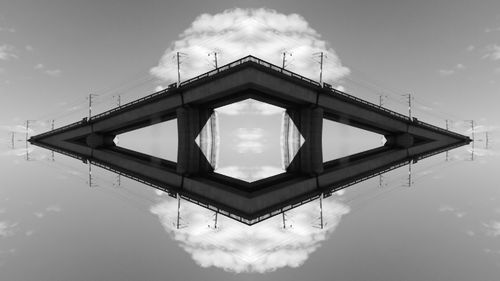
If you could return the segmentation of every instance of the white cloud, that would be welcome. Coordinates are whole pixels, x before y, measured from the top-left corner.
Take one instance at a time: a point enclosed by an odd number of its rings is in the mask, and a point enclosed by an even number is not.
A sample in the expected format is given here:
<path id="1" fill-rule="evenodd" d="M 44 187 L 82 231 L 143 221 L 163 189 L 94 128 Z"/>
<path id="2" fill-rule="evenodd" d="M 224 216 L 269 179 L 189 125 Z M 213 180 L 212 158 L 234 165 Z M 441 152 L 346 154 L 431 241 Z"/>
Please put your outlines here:
<path id="1" fill-rule="evenodd" d="M 221 114 L 230 115 L 250 114 L 261 115 L 267 115 L 282 114 L 286 109 L 276 106 L 262 102 L 252 99 L 247 99 L 242 101 L 241 101 L 216 108 L 215 111 Z"/>
<path id="2" fill-rule="evenodd" d="M 489 236 L 496 237 L 500 236 L 500 221 L 493 221 L 489 223 L 483 223 L 483 224 L 486 228 L 486 234 Z"/>
<path id="3" fill-rule="evenodd" d="M 281 65 L 281 55 L 284 50 L 293 54 L 288 69 L 315 80 L 319 79 L 319 66 L 312 56 L 314 52 L 322 51 L 327 54 L 324 64 L 323 75 L 325 82 L 332 83 L 349 74 L 349 69 L 343 66 L 335 52 L 308 23 L 303 17 L 297 14 L 284 15 L 272 10 L 260 8 L 262 9 L 232 9 L 216 14 L 201 14 L 195 20 L 165 52 L 158 65 L 150 70 L 152 74 L 166 81 L 172 82 L 177 80 L 177 64 L 175 58 L 176 52 L 181 52 L 189 55 L 182 58 L 181 71 L 181 76 L 184 80 L 213 69 L 212 65 L 207 54 L 217 50 L 220 66 L 248 55 L 253 55 L 277 65 Z"/>
<path id="4" fill-rule="evenodd" d="M 157 215 L 166 231 L 173 236 L 184 250 L 191 254 L 196 263 L 203 267 L 217 267 L 229 271 L 238 273 L 245 272 L 268 272 L 284 267 L 297 267 L 303 264 L 307 259 L 334 230 L 340 222 L 342 216 L 350 211 L 349 207 L 330 197 L 323 200 L 323 216 L 326 223 L 323 229 L 318 228 L 319 203 L 315 201 L 286 212 L 286 220 L 287 228 L 283 229 L 281 216 L 276 216 L 252 226 L 245 225 L 221 215 L 218 216 L 218 228 L 213 227 L 213 212 L 182 200 L 180 212 L 185 225 L 180 229 L 176 229 L 177 201 L 172 198 L 166 198 L 151 208 L 151 212 Z"/>
<path id="5" fill-rule="evenodd" d="M 0 46 L 0 60 L 4 60 L 15 59 L 19 57 L 14 53 L 14 48 L 13 46 L 4 44 Z"/>
<path id="6" fill-rule="evenodd" d="M 45 73 L 49 75 L 50 76 L 55 77 L 59 77 L 61 75 L 62 71 L 58 69 L 55 69 L 51 70 L 45 70 Z"/>
<path id="7" fill-rule="evenodd" d="M 1 127 L 0 125 L 0 130 L 3 130 L 11 132 L 20 133 L 26 133 L 26 126 L 20 125 L 2 125 Z M 28 133 L 32 134 L 34 131 L 30 128 L 28 128 Z"/>
<path id="8" fill-rule="evenodd" d="M 500 27 L 495 27 L 497 28 L 485 28 L 484 32 L 487 33 L 493 32 L 497 32 L 500 31 Z"/>
<path id="9" fill-rule="evenodd" d="M 487 54 L 484 55 L 483 58 L 487 58 L 495 61 L 498 60 L 500 60 L 500 46 L 495 44 L 493 45 L 491 45 L 487 46 Z"/>
<path id="10" fill-rule="evenodd" d="M 466 66 L 461 63 L 459 63 L 455 65 L 456 66 L 450 69 L 442 69 L 438 70 L 438 73 L 442 76 L 449 76 L 454 74 L 458 71 L 462 71 L 462 70 L 466 69 Z"/>
<path id="11" fill-rule="evenodd" d="M 38 218 L 43 218 L 45 216 L 44 213 L 40 212 L 35 212 L 34 215 Z"/>
<path id="12" fill-rule="evenodd" d="M 251 167 L 229 166 L 218 168 L 214 172 L 221 174 L 238 179 L 249 182 L 253 182 L 258 180 L 276 175 L 286 171 L 282 167 L 272 166 L 261 166 Z"/>
<path id="13" fill-rule="evenodd" d="M 30 146 L 30 147 L 26 148 L 28 149 L 24 148 L 12 149 L 1 153 L 1 155 L 8 156 L 12 155 L 13 156 L 24 156 L 28 153 L 30 153 L 31 154 L 34 150 L 34 148 Z"/>
<path id="14" fill-rule="evenodd" d="M 458 218 L 463 218 L 466 214 L 466 213 L 448 205 L 441 205 L 439 209 L 440 212 L 449 212 L 453 214 Z"/>
<path id="15" fill-rule="evenodd" d="M 46 210 L 48 212 L 61 212 L 62 210 L 63 209 L 59 206 L 55 205 L 51 205 L 47 207 Z"/>
<path id="16" fill-rule="evenodd" d="M 12 236 L 15 232 L 14 229 L 17 225 L 17 223 L 10 223 L 6 221 L 0 221 L 0 238 L 4 238 Z"/>
<path id="17" fill-rule="evenodd" d="M 475 46 L 473 45 L 469 45 L 466 49 L 467 51 L 471 52 L 475 50 Z"/>
<path id="18" fill-rule="evenodd" d="M 62 71 L 58 69 L 48 69 L 42 64 L 40 63 L 36 65 L 35 64 L 34 69 L 39 70 L 44 73 L 50 76 L 55 77 L 59 77 L 62 73 Z"/>
<path id="19" fill-rule="evenodd" d="M 238 153 L 242 154 L 247 153 L 258 154 L 262 153 L 265 145 L 265 140 L 263 137 L 263 129 L 259 128 L 238 128 L 235 133 L 236 139 L 235 149 Z"/>
<path id="20" fill-rule="evenodd" d="M 0 32 L 4 32 L 15 33 L 16 31 L 16 29 L 11 27 L 10 28 L 4 27 L 0 27 Z"/>
<path id="21" fill-rule="evenodd" d="M 33 47 L 30 45 L 26 45 L 25 47 L 26 51 L 31 52 L 35 51 L 34 50 L 34 47 Z"/>
<path id="22" fill-rule="evenodd" d="M 445 76 L 449 76 L 455 73 L 455 70 L 449 69 L 442 69 L 438 71 L 440 75 Z"/>

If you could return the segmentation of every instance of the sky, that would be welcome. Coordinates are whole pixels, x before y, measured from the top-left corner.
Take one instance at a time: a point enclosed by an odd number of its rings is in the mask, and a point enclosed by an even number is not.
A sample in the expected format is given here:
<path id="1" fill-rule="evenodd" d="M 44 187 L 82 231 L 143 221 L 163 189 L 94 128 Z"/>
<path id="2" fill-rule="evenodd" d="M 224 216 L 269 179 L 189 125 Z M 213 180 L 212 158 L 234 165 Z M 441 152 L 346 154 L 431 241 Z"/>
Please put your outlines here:
<path id="1" fill-rule="evenodd" d="M 145 1 L 140 3 L 129 1 L 15 1 L 3 0 L 0 4 L 0 96 L 2 105 L 11 104 L 0 113 L 3 125 L 22 124 L 24 119 L 48 119 L 67 111 L 66 105 L 79 102 L 82 110 L 86 107 L 86 96 L 90 93 L 105 95 L 100 102 L 107 103 L 101 110 L 109 108 L 117 102 L 111 97 L 129 83 L 151 79 L 150 70 L 159 65 L 163 55 L 198 16 L 204 13 L 216 14 L 235 7 L 250 8 L 266 7 L 287 15 L 293 13 L 301 15 L 337 55 L 341 62 L 351 73 L 342 84 L 348 92 L 378 103 L 378 94 L 389 95 L 385 102 L 387 106 L 405 112 L 403 94 L 412 93 L 415 98 L 414 115 L 440 116 L 430 121 L 444 123 L 443 119 L 473 119 L 488 125 L 499 117 L 495 107 L 500 73 L 498 42 L 500 19 L 497 1 L 317 1 L 306 3 L 302 1 L 218 1 L 192 2 Z M 140 92 L 123 97 L 123 102 L 130 101 L 139 96 L 152 92 L 160 81 L 150 81 Z M 82 112 L 66 120 L 56 121 L 56 125 L 77 119 Z"/>
<path id="2" fill-rule="evenodd" d="M 92 108 L 94 114 L 117 106 L 119 94 L 122 104 L 151 93 L 176 80 L 174 55 L 179 50 L 186 54 L 182 59 L 182 80 L 213 67 L 210 51 L 217 50 L 221 64 L 250 53 L 280 65 L 282 50 L 287 52 L 287 68 L 315 80 L 319 79 L 316 51 L 325 51 L 325 81 L 351 94 L 407 115 L 406 94 L 412 93 L 412 115 L 444 128 L 446 118 L 453 130 L 469 135 L 469 120 L 475 120 L 478 141 L 484 141 L 484 132 L 488 130 L 493 143 L 500 119 L 498 90 L 500 82 L 500 1 L 254 1 L 65 1 L 61 0 L 21 1 L 0 0 L 0 132 L 5 148 L 10 142 L 10 131 L 16 132 L 16 139 L 24 139 L 25 120 L 32 120 L 29 133 L 33 134 L 49 129 L 52 119 L 58 127 L 79 120 L 88 114 L 88 93 L 96 94 Z M 176 270 L 170 270 L 175 280 L 192 279 L 287 280 L 293 278 L 326 280 L 332 273 L 342 280 L 426 280 L 471 280 L 480 274 L 489 280 L 500 273 L 499 218 L 496 165 L 499 161 L 480 159 L 495 153 L 476 147 L 477 161 L 465 162 L 470 153 L 464 148 L 450 155 L 455 169 L 435 173 L 435 169 L 444 163 L 428 161 L 429 166 L 415 166 L 417 188 L 391 193 L 381 199 L 374 190 L 364 194 L 362 185 L 344 197 L 333 197 L 324 205 L 331 207 L 330 230 L 325 234 L 301 228 L 300 221 L 312 221 L 317 207 L 307 207 L 295 221 L 297 226 L 293 245 L 284 244 L 264 260 L 255 257 L 268 252 L 267 241 L 258 239 L 265 232 L 273 233 L 276 240 L 282 237 L 279 227 L 268 225 L 245 231 L 227 226 L 221 234 L 199 239 L 207 228 L 174 232 L 170 219 L 176 202 L 133 184 L 118 192 L 105 187 L 115 185 L 115 175 L 107 175 L 94 190 L 86 188 L 86 165 L 58 157 L 59 171 L 52 176 L 49 165 L 38 165 L 36 161 L 46 163 L 51 157 L 45 151 L 30 148 L 34 162 L 21 162 L 27 152 L 16 143 L 17 149 L 2 152 L 0 165 L 6 170 L 6 186 L 0 190 L 0 266 L 5 265 L 3 273 L 11 280 L 53 280 L 54 275 L 69 281 L 76 276 L 121 281 L 125 275 L 160 280 L 167 274 L 164 264 L 153 262 L 160 259 Z M 185 205 L 184 216 L 196 227 L 203 225 L 210 214 Z M 175 159 L 176 141 L 171 141 L 166 151 L 160 142 L 152 144 L 149 151 Z M 175 127 L 170 123 L 138 134 L 135 139 L 147 134 L 159 139 Z M 80 267 L 70 263 L 50 274 L 40 272 L 66 261 L 69 257 L 78 260 Z M 262 136 L 250 126 L 233 129 L 248 137 Z M 342 143 L 339 148 L 327 147 L 328 153 L 345 153 L 349 145 Z M 40 190 L 22 175 L 27 171 L 39 180 Z M 252 237 L 264 243 L 262 248 L 255 249 L 246 244 Z M 37 265 L 23 279 L 19 275 L 25 264 Z M 218 265 L 208 256 L 214 248 L 225 248 L 217 253 Z M 227 252 L 237 252 L 238 259 L 229 266 Z M 404 170 L 397 176 L 385 178 L 399 186 Z M 233 275 L 242 271 L 269 272 L 262 275 Z M 221 243 L 228 233 L 236 234 L 229 244 Z M 250 37 L 269 44 L 245 44 Z M 344 128 L 335 128 L 329 135 L 342 134 Z M 223 19 L 235 21 L 227 25 L 219 24 Z M 124 198 L 133 204 L 124 204 L 117 197 Z M 119 263 L 109 264 L 118 255 Z M 39 262 L 47 253 L 51 258 Z M 59 241 L 66 247 L 54 247 Z M 92 259 L 98 252 L 101 259 Z"/>

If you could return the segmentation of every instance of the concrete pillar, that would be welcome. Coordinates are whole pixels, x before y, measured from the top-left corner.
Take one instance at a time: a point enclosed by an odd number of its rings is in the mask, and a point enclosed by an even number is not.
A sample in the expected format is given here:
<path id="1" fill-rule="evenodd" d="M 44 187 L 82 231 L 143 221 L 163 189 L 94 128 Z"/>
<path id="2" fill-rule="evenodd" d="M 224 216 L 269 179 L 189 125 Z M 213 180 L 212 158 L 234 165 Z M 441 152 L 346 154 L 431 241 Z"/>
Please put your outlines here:
<path id="1" fill-rule="evenodd" d="M 177 109 L 178 143 L 177 172 L 186 175 L 204 173 L 212 170 L 210 164 L 206 159 L 201 150 L 195 142 L 195 139 L 209 118 L 211 113 L 208 109 L 192 107 L 182 107 Z"/>
<path id="2" fill-rule="evenodd" d="M 299 151 L 287 169 L 291 172 L 303 173 L 311 175 L 319 174 L 323 172 L 322 143 L 323 108 L 316 108 L 306 107 L 308 108 L 288 109 L 287 111 L 299 130 L 301 134 L 304 138 L 304 142 Z"/>
<path id="3" fill-rule="evenodd" d="M 87 145 L 93 149 L 98 148 L 104 147 L 115 146 L 114 140 L 115 136 L 116 135 L 106 135 L 95 133 L 91 133 L 93 134 L 88 135 L 85 140 Z"/>
<path id="4" fill-rule="evenodd" d="M 404 148 L 408 148 L 414 145 L 415 139 L 414 141 L 414 136 L 408 133 L 398 133 L 400 134 L 385 135 L 386 141 L 385 146 L 395 147 Z"/>

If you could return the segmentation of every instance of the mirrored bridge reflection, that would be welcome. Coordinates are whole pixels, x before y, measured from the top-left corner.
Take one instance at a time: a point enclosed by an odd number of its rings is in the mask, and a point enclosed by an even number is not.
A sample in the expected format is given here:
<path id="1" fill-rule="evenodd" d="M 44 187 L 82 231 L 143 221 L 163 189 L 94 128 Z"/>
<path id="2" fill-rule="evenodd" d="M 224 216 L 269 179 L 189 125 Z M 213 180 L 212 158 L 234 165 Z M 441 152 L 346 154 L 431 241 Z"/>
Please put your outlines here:
<path id="1" fill-rule="evenodd" d="M 415 118 L 411 118 L 359 99 L 332 88 L 326 84 L 321 84 L 249 55 L 239 60 L 144 98 L 81 121 L 32 137 L 31 143 L 81 160 L 133 179 L 168 193 L 173 197 L 183 198 L 213 211 L 248 225 L 252 225 L 316 199 L 326 197 L 337 191 L 372 177 L 450 149 L 467 144 L 471 141 L 468 137 L 424 123 Z M 214 168 L 198 144 L 206 141 L 197 139 L 204 126 L 214 113 L 213 109 L 247 99 L 253 99 L 286 109 L 287 121 L 294 123 L 304 140 L 293 152 L 285 172 L 252 182 L 248 182 L 214 172 Z M 387 142 L 383 146 L 331 161 L 322 162 L 322 130 L 323 118 L 385 135 Z M 178 138 L 178 155 L 176 163 L 117 146 L 113 141 L 116 135 L 177 118 Z"/>

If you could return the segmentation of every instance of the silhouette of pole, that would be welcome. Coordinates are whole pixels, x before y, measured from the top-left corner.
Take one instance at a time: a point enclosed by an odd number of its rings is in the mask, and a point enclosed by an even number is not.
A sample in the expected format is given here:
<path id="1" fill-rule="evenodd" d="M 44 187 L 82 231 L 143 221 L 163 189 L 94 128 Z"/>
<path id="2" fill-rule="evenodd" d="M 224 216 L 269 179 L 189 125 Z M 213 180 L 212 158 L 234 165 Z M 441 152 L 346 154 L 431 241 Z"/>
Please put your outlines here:
<path id="1" fill-rule="evenodd" d="M 180 75 L 180 66 L 182 62 L 181 61 L 181 56 L 183 56 L 188 55 L 181 52 L 177 52 L 176 54 L 177 66 L 177 72 L 178 76 L 177 83 L 177 87 L 181 86 L 180 85 L 181 78 Z"/>
<path id="2" fill-rule="evenodd" d="M 320 194 L 319 202 L 320 204 L 320 226 L 322 230 L 324 228 L 323 215 L 323 209 L 322 202 L 323 194 Z"/>
<path id="3" fill-rule="evenodd" d="M 178 203 L 177 210 L 177 219 L 176 228 L 179 229 L 180 227 L 180 194 L 177 194 Z"/>
<path id="4" fill-rule="evenodd" d="M 323 69 L 324 53 L 322 52 L 317 52 L 319 53 L 315 53 L 314 55 L 318 55 L 320 58 L 320 63 L 319 61 L 320 67 L 320 73 L 319 82 L 321 86 L 322 87 L 323 87 L 323 83 L 322 79 Z"/>
<path id="5" fill-rule="evenodd" d="M 216 70 L 218 67 L 218 60 L 217 55 L 218 53 L 214 51 L 214 52 L 208 54 L 208 56 L 212 55 L 213 53 L 214 59 L 214 66 Z"/>
<path id="6" fill-rule="evenodd" d="M 89 102 L 88 106 L 89 108 L 89 118 L 88 116 L 89 122 L 92 115 L 92 98 L 98 96 L 97 94 L 89 94 L 88 98 Z"/>
<path id="7" fill-rule="evenodd" d="M 282 54 L 282 69 L 285 69 L 286 65 L 286 55 L 288 54 L 289 56 L 293 55 L 291 53 L 284 51 Z"/>

